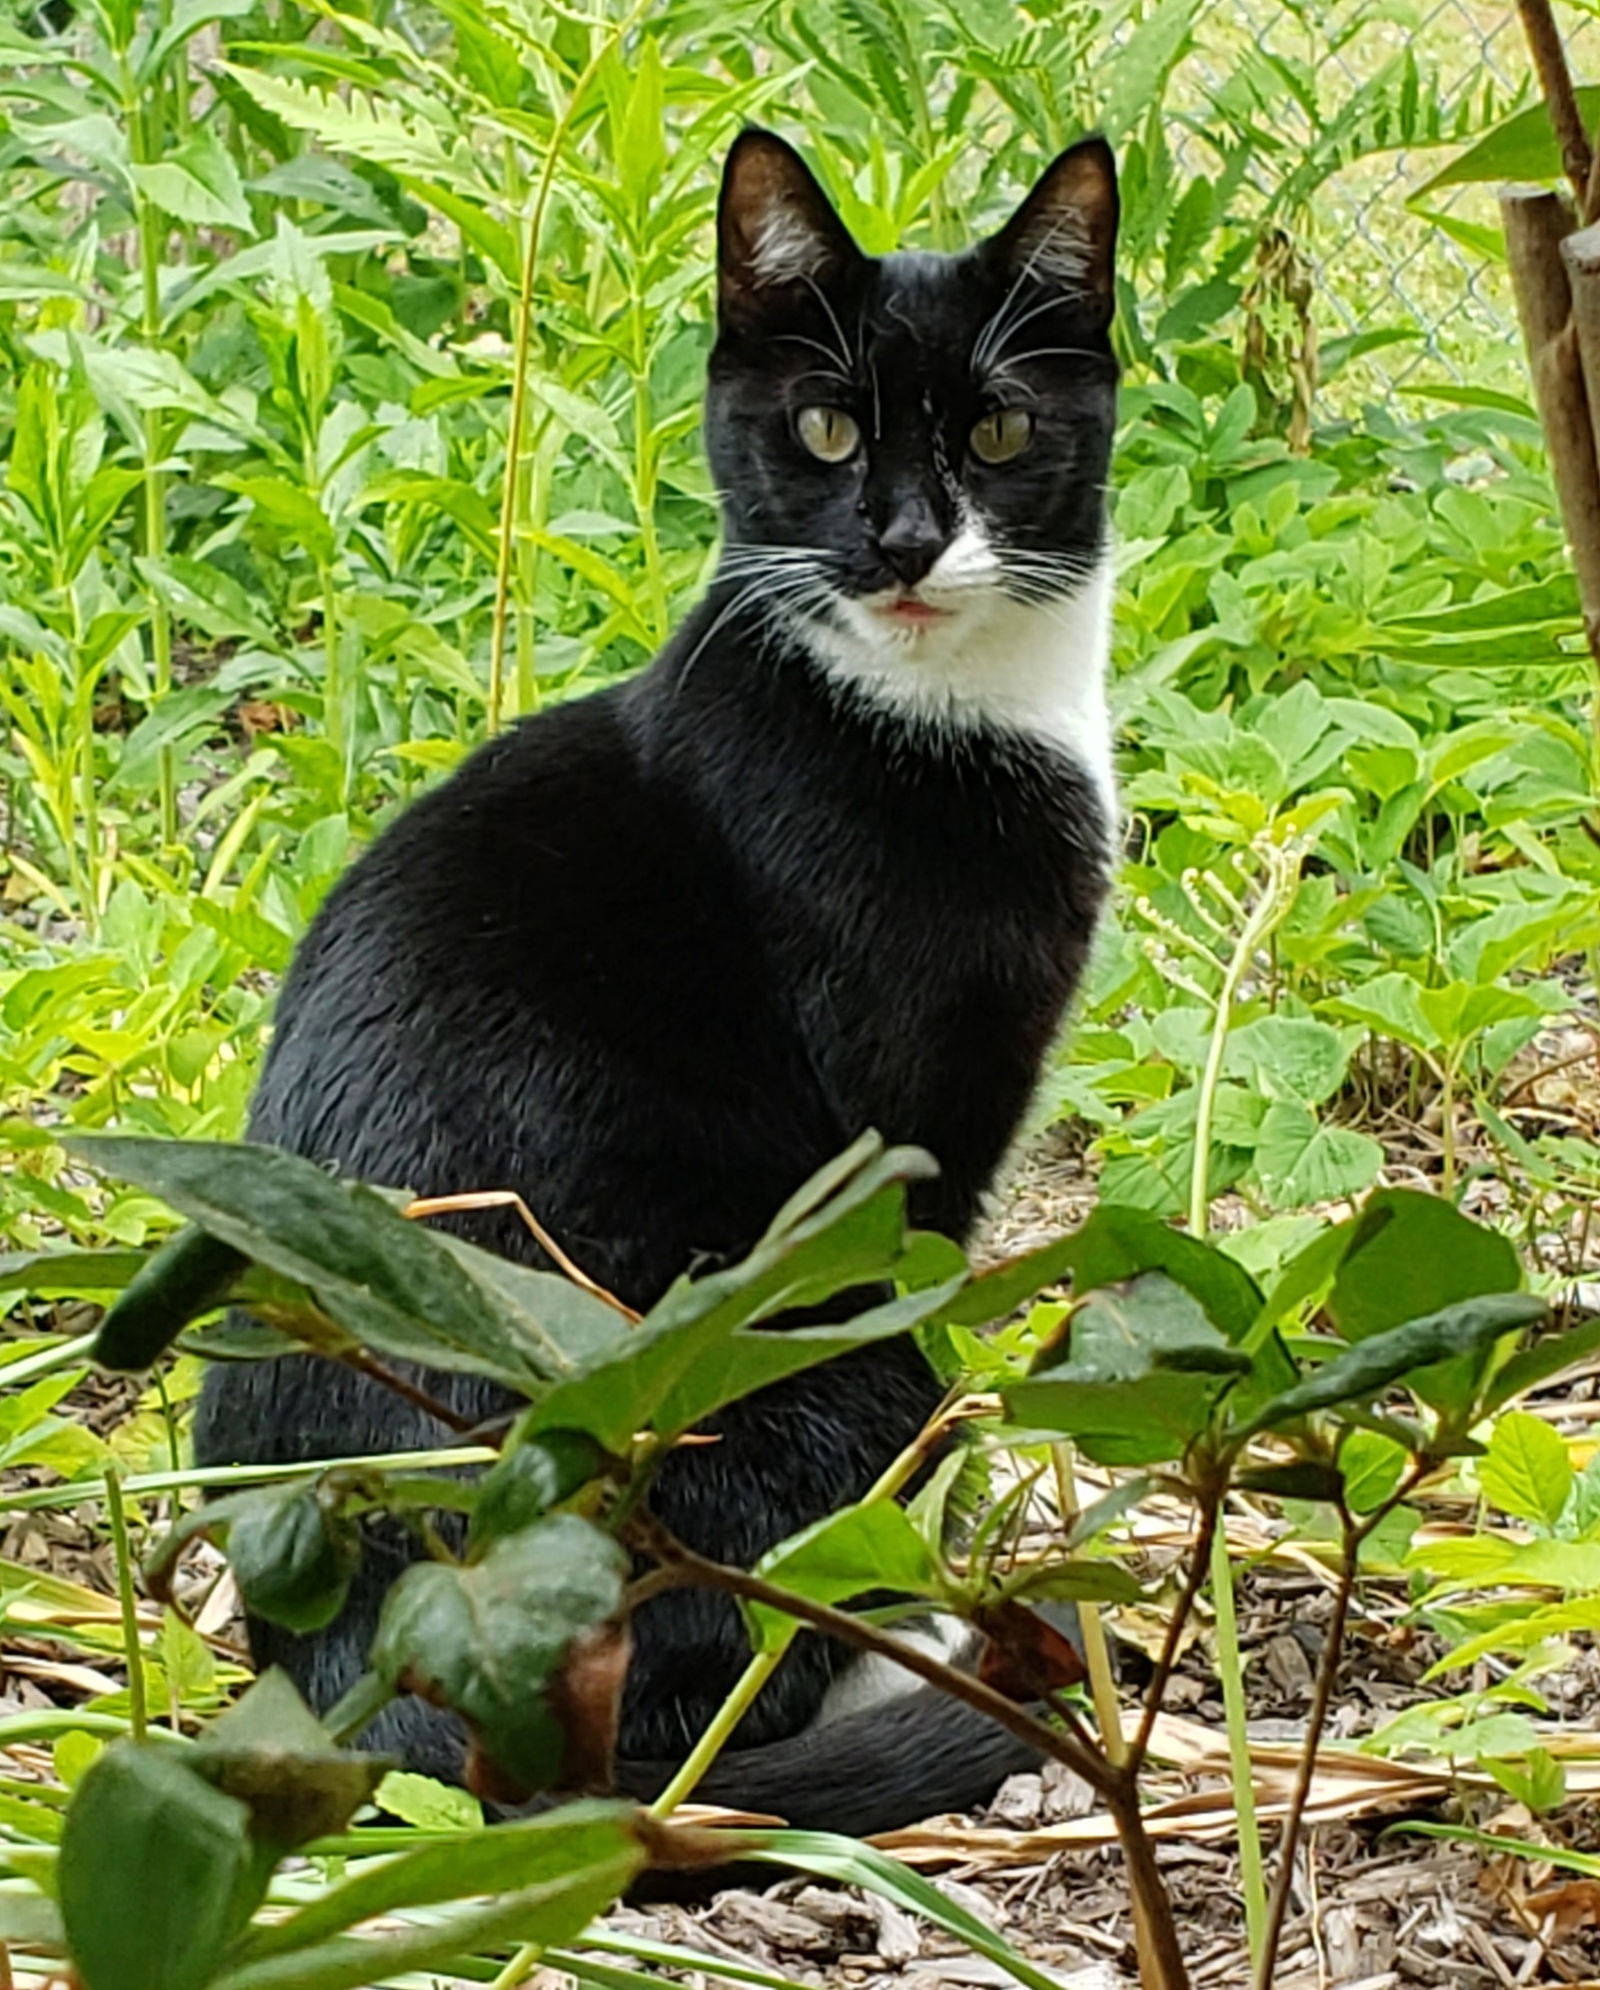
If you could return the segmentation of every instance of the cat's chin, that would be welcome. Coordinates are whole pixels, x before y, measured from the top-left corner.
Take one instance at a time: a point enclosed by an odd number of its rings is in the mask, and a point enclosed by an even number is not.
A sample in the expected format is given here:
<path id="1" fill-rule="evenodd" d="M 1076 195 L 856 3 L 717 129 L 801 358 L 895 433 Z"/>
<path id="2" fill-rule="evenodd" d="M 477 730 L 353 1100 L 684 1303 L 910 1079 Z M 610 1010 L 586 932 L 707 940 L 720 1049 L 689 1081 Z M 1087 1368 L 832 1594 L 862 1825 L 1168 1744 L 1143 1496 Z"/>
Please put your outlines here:
<path id="1" fill-rule="evenodd" d="M 1113 820 L 1116 812 L 1111 735 L 1105 696 L 1114 572 L 1108 551 L 1075 591 L 1044 603 L 1021 603 L 997 587 L 918 591 L 921 605 L 937 613 L 909 616 L 894 613 L 907 592 L 834 598 L 827 620 L 808 614 L 789 623 L 792 631 L 833 684 L 884 718 L 930 740 L 987 730 L 1027 739 L 1069 759 L 1091 780 Z"/>

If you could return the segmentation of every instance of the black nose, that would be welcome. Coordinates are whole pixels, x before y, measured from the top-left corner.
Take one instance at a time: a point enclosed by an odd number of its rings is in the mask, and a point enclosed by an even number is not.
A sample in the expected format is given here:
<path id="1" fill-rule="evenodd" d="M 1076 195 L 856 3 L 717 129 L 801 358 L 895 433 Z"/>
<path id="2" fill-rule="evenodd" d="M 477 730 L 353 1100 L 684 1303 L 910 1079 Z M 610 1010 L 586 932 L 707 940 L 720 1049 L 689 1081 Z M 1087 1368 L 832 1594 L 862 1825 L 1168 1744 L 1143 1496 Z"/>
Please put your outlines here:
<path id="1" fill-rule="evenodd" d="M 919 498 L 901 506 L 879 537 L 879 550 L 890 571 L 906 586 L 915 586 L 930 572 L 945 547 L 946 536 L 926 499 Z"/>

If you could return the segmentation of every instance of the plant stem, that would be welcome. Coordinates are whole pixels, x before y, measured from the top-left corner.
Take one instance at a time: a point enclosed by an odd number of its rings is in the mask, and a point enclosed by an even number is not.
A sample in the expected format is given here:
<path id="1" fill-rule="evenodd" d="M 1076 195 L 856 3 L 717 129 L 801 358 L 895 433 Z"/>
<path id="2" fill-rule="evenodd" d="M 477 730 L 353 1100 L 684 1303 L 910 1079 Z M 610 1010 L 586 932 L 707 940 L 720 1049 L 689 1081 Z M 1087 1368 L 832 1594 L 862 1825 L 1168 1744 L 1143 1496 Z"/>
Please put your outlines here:
<path id="1" fill-rule="evenodd" d="M 736 1684 L 700 1736 L 687 1758 L 663 1791 L 649 1807 L 653 1816 L 665 1820 L 691 1795 L 781 1661 L 785 1648 L 755 1653 Z"/>
<path id="2" fill-rule="evenodd" d="M 1231 1024 L 1231 1011 L 1241 983 L 1262 944 L 1286 915 L 1294 900 L 1300 857 L 1284 845 L 1262 840 L 1257 845 L 1267 875 L 1229 959 L 1219 994 L 1206 1063 L 1199 1086 L 1189 1208 L 1189 1231 L 1202 1238 L 1208 1229 L 1210 1204 L 1209 1171 L 1212 1118 Z"/>
<path id="3" fill-rule="evenodd" d="M 486 729 L 497 732 L 503 715 L 506 645 L 512 565 L 525 496 L 524 454 L 528 371 L 533 338 L 535 273 L 543 226 L 559 158 L 591 84 L 610 51 L 619 44 L 647 12 L 652 0 L 636 0 L 625 16 L 603 37 L 580 73 L 555 124 L 537 186 L 525 238 L 514 334 L 512 391 L 503 482 L 492 621 Z M 521 615 L 531 614 L 531 601 L 518 604 Z"/>
<path id="4" fill-rule="evenodd" d="M 339 767 L 339 794 L 342 802 L 349 800 L 350 764 L 348 729 L 345 723 L 346 694 L 341 665 L 337 600 L 332 567 L 328 562 L 320 562 L 319 573 L 322 601 L 322 626 L 324 657 L 324 698 L 323 721 L 325 737 L 337 756 Z"/>
<path id="5" fill-rule="evenodd" d="M 1182 1592 L 1168 1624 L 1162 1648 L 1148 1691 L 1140 1725 L 1130 1749 L 1129 1766 L 1134 1775 L 1142 1768 L 1159 1709 L 1177 1659 L 1181 1638 L 1209 1565 L 1214 1537 L 1219 1526 L 1221 1495 L 1220 1489 L 1202 1498 L 1195 1544 L 1191 1554 Z"/>
<path id="6" fill-rule="evenodd" d="M 1099 1605 L 1086 1600 L 1077 1606 L 1089 1684 L 1101 1741 L 1109 1761 L 1117 1768 L 1127 1761 L 1128 1750 L 1121 1720 L 1121 1710 Z M 1051 1445 L 1052 1463 L 1057 1485 L 1058 1505 L 1064 1526 L 1069 1530 L 1079 1511 L 1072 1466 L 1072 1445 L 1064 1440 Z"/>
<path id="7" fill-rule="evenodd" d="M 1518 0 L 1518 9 L 1562 159 L 1562 167 L 1574 189 L 1581 219 L 1589 220 L 1589 184 L 1594 163 L 1586 130 L 1578 107 L 1566 58 L 1549 0 Z"/>
<path id="8" fill-rule="evenodd" d="M 118 1467 L 111 1465 L 105 1473 L 104 1488 L 115 1557 L 122 1633 L 128 1676 L 130 1734 L 135 1742 L 144 1741 L 148 1723 L 146 1686 L 138 1627 L 131 1548 Z"/>
<path id="9" fill-rule="evenodd" d="M 1256 1811 L 1253 1779 L 1231 1563 L 1224 1526 L 1214 1532 L 1210 1559 L 1217 1665 L 1222 1687 L 1239 1841 L 1241 1875 L 1248 1943 L 1252 1965 L 1259 1968 L 1265 1949 L 1267 1901 L 1262 1844 Z"/>
<path id="10" fill-rule="evenodd" d="M 133 197 L 140 262 L 140 335 L 147 349 L 159 349 L 161 332 L 159 276 L 163 235 L 161 211 L 136 184 Z M 146 559 L 159 562 L 166 554 L 165 482 L 159 469 L 162 424 L 160 412 L 152 409 L 143 414 L 142 533 Z M 160 115 L 161 92 L 158 83 L 142 96 L 126 50 L 120 62 L 124 117 L 134 164 L 156 164 L 161 149 L 158 129 L 152 129 Z M 147 579 L 153 694 L 157 703 L 170 691 L 172 682 L 171 624 L 167 606 Z M 159 811 L 162 842 L 169 847 L 177 840 L 176 761 L 173 747 L 163 745 L 158 756 Z"/>
<path id="11" fill-rule="evenodd" d="M 677 1573 L 683 1582 L 763 1604 L 821 1632 L 898 1663 L 913 1674 L 995 1720 L 1039 1752 L 1064 1762 L 1105 1798 L 1118 1777 L 1098 1752 L 1055 1728 L 980 1681 L 846 1611 L 802 1597 L 747 1571 L 702 1557 L 673 1538 L 652 1515 L 637 1512 L 623 1532 L 631 1543 Z"/>
<path id="12" fill-rule="evenodd" d="M 746 1668 L 693 1747 L 683 1764 L 650 1808 L 653 1816 L 665 1819 L 692 1794 L 778 1666 L 787 1648 L 787 1641 L 780 1649 L 755 1653 Z M 889 1465 L 863 1498 L 862 1505 L 894 1497 L 913 1475 L 946 1431 L 954 1399 L 949 1397 L 918 1434 Z M 678 1579 L 678 1572 L 670 1567 L 661 1570 L 671 1587 Z M 634 1603 L 643 1600 L 636 1585 Z"/>

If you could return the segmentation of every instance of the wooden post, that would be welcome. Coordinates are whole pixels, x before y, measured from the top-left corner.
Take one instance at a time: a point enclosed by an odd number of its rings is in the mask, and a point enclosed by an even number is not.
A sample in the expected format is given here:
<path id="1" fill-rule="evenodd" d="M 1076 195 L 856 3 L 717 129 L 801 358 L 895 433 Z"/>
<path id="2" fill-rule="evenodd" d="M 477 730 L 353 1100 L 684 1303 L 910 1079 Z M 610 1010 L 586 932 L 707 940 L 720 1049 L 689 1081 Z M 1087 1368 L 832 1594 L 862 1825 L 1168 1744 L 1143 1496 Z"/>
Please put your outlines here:
<path id="1" fill-rule="evenodd" d="M 1600 254 L 1593 275 L 1579 278 L 1585 297 L 1581 306 L 1595 352 L 1595 406 L 1591 407 L 1563 244 L 1578 226 L 1572 205 L 1563 193 L 1508 187 L 1499 194 L 1508 262 L 1537 403 L 1566 536 L 1569 542 L 1591 654 L 1600 660 L 1600 473 L 1595 418 L 1600 418 Z"/>

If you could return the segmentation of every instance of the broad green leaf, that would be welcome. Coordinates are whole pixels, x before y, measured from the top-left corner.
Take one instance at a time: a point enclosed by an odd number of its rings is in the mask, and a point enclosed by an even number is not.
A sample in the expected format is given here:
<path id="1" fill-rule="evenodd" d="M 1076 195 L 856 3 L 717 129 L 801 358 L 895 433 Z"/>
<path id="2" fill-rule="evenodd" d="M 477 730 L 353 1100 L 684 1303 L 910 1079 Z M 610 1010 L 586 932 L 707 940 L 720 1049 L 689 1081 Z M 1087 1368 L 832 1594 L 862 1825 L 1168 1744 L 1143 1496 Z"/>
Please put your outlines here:
<path id="1" fill-rule="evenodd" d="M 56 1249 L 0 1254 L 0 1293 L 20 1292 L 39 1298 L 95 1297 L 124 1290 L 150 1260 L 148 1251 Z"/>
<path id="2" fill-rule="evenodd" d="M 202 1732 L 191 1755 L 194 1767 L 212 1786 L 247 1806 L 252 1836 L 264 1846 L 285 1852 L 345 1829 L 356 1810 L 370 1801 L 392 1764 L 391 1758 L 364 1750 L 339 1748 L 305 1703 L 287 1674 L 275 1668 L 264 1673 L 237 1702 Z"/>
<path id="3" fill-rule="evenodd" d="M 1513 1410 L 1503 1413 L 1497 1421 L 1485 1456 L 1478 1463 L 1478 1478 L 1485 1497 L 1507 1514 L 1553 1527 L 1560 1518 L 1572 1488 L 1574 1474 L 1566 1444 L 1547 1422 L 1524 1412 Z"/>
<path id="4" fill-rule="evenodd" d="M 465 1791 L 419 1774 L 396 1770 L 384 1775 L 373 1799 L 380 1810 L 424 1831 L 453 1832 L 478 1829 L 484 1822 L 480 1805 Z"/>
<path id="5" fill-rule="evenodd" d="M 768 1551 L 755 1565 L 754 1573 L 813 1601 L 836 1604 L 877 1588 L 931 1597 L 939 1593 L 938 1571 L 926 1541 L 904 1509 L 893 1501 L 879 1500 L 830 1515 Z M 783 1650 L 799 1627 L 796 1620 L 756 1602 L 744 1606 L 758 1651 Z"/>
<path id="6" fill-rule="evenodd" d="M 1560 153 L 1547 110 L 1542 101 L 1515 115 L 1483 135 L 1409 196 L 1412 201 L 1424 201 L 1443 188 L 1477 182 L 1536 182 L 1559 179 L 1562 173 Z M 1586 130 L 1593 129 L 1600 118 L 1600 87 L 1579 88 L 1574 93 L 1581 122 Z"/>
<path id="7" fill-rule="evenodd" d="M 665 1436 L 677 1434 L 764 1381 L 775 1380 L 865 1341 L 904 1332 L 948 1303 L 955 1283 L 895 1300 L 847 1326 L 790 1328 L 765 1334 L 742 1331 L 787 1309 L 808 1306 L 892 1278 L 908 1248 L 904 1208 L 906 1182 L 928 1177 L 933 1163 L 916 1149 L 884 1149 L 876 1138 L 856 1148 L 842 1180 L 837 1162 L 822 1174 L 837 1187 L 816 1207 L 795 1198 L 744 1262 L 700 1280 L 680 1280 L 616 1349 L 593 1358 L 541 1400 L 531 1420 L 536 1429 L 587 1430 L 604 1449 L 622 1453 L 637 1432 L 652 1427 Z"/>
<path id="8" fill-rule="evenodd" d="M 586 1433 L 550 1430 L 540 1434 L 521 1435 L 515 1431 L 497 1463 L 480 1479 L 468 1531 L 469 1554 L 499 1537 L 517 1532 L 569 1497 L 600 1473 L 606 1462 L 604 1453 Z"/>
<path id="9" fill-rule="evenodd" d="M 291 1952 L 244 1963 L 218 1978 L 209 1990 L 362 1990 L 370 1983 L 427 1980 L 456 1975 L 454 1965 L 472 1953 L 531 1944 L 540 1951 L 573 1938 L 623 1893 L 647 1862 L 647 1847 L 659 1847 L 669 1863 L 672 1838 L 689 1838 L 688 1827 L 666 1828 L 645 1837 L 635 1811 L 633 1834 L 617 1833 L 596 1842 L 580 1835 L 571 1842 L 572 1861 L 542 1880 L 461 1907 L 436 1909 L 424 1927 L 354 1942 L 342 1934 Z M 473 1844 L 499 1837 L 499 1832 L 475 1834 Z M 696 1834 L 689 1858 L 698 1850 L 705 1834 Z M 558 1826 L 568 1813 L 564 1810 L 552 1823 Z"/>
<path id="10" fill-rule="evenodd" d="M 227 1244 L 310 1289 L 320 1307 L 341 1326 L 371 1347 L 440 1368 L 487 1373 L 526 1393 L 559 1368 L 566 1357 L 547 1333 L 535 1339 L 491 1289 L 474 1282 L 446 1242 L 400 1216 L 390 1202 L 369 1187 L 334 1181 L 311 1162 L 268 1148 L 240 1143 L 168 1141 L 99 1134 L 72 1136 L 68 1149 L 106 1173 L 139 1183 Z"/>
<path id="11" fill-rule="evenodd" d="M 633 1827 L 638 1812 L 622 1803 L 583 1802 L 563 1806 L 558 1812 L 505 1823 L 492 1830 L 474 1830 L 381 1860 L 364 1860 L 344 1877 L 294 1912 L 251 1933 L 252 1962 L 301 1951 L 346 1928 L 380 1916 L 481 1894 L 509 1893 L 622 1858 L 643 1864 L 643 1849 Z"/>
<path id="12" fill-rule="evenodd" d="M 230 229 L 253 235 L 253 220 L 234 162 L 207 126 L 169 151 L 158 163 L 132 165 L 129 169 L 136 188 L 154 205 L 178 221 L 198 227 Z"/>
<path id="13" fill-rule="evenodd" d="M 1387 1036 L 1418 1050 L 1435 1049 L 1440 1039 L 1422 1005 L 1420 985 L 1408 974 L 1392 971 L 1361 982 L 1319 1005 L 1322 1012 L 1340 1019 L 1361 1023 L 1378 1035 Z"/>
<path id="14" fill-rule="evenodd" d="M 1249 1371 L 1251 1363 L 1212 1325 L 1196 1298 L 1165 1273 L 1154 1271 L 1094 1291 L 1072 1312 L 1062 1344 L 1043 1349 L 1029 1378 L 1002 1389 L 1008 1417 L 1029 1427 L 1057 1430 L 1072 1436 L 1089 1456 L 1103 1463 L 1148 1464 L 1179 1457 L 1206 1426 L 1225 1383 Z"/>
<path id="15" fill-rule="evenodd" d="M 227 1524 L 226 1553 L 245 1605 L 253 1614 L 295 1632 L 307 1633 L 325 1628 L 342 1610 L 362 1557 L 359 1530 L 318 1487 L 263 1494 L 243 1504 Z"/>
<path id="16" fill-rule="evenodd" d="M 1444 1199 L 1421 1191 L 1383 1188 L 1370 1195 L 1348 1239 L 1327 1302 L 1327 1312 L 1344 1338 L 1355 1342 L 1479 1294 L 1512 1292 L 1521 1284 L 1521 1271 L 1514 1248 L 1503 1236 L 1469 1220 Z"/>
<path id="17" fill-rule="evenodd" d="M 1333 1095 L 1343 1082 L 1350 1051 L 1337 1030 L 1313 1019 L 1265 1016 L 1232 1032 L 1227 1040 L 1224 1075 L 1246 1080 L 1270 1099 L 1314 1107 Z"/>
<path id="18" fill-rule="evenodd" d="M 1353 1196 L 1371 1184 L 1383 1162 L 1383 1150 L 1377 1141 L 1352 1129 L 1319 1121 L 1304 1105 L 1275 1102 L 1265 1114 L 1252 1166 L 1270 1202 L 1279 1209 L 1293 1209 Z"/>
<path id="19" fill-rule="evenodd" d="M 1267 1429 L 1280 1428 L 1310 1414 L 1344 1404 L 1364 1404 L 1414 1373 L 1458 1354 L 1475 1353 L 1505 1333 L 1530 1325 L 1546 1313 L 1544 1302 L 1528 1294 L 1505 1292 L 1470 1298 L 1429 1315 L 1377 1333 L 1324 1364 L 1294 1388 L 1267 1402 L 1236 1434 L 1241 1438 Z"/>
<path id="20" fill-rule="evenodd" d="M 68 1812 L 56 1876 L 61 1909 L 74 1960 L 86 1990 L 206 1990 L 265 1889 L 268 1870 L 257 1854 L 246 1805 L 210 1786 L 178 1749 L 127 1742 L 108 1749 L 86 1771 Z"/>
<path id="21" fill-rule="evenodd" d="M 1484 1399 L 1484 1409 L 1491 1412 L 1567 1368 L 1583 1361 L 1600 1346 L 1600 1316 L 1545 1335 L 1517 1353 L 1498 1370 Z"/>
<path id="22" fill-rule="evenodd" d="M 459 1711 L 496 1774 L 479 1780 L 485 1792 L 510 1801 L 566 1782 L 580 1785 L 608 1767 L 622 1669 L 610 1655 L 617 1650 L 627 1558 L 613 1539 L 576 1515 L 554 1515 L 494 1543 L 480 1562 L 468 1567 L 426 1561 L 408 1568 L 388 1592 L 371 1652 L 372 1668 L 388 1683 Z M 582 1676 L 590 1659 L 597 1660 L 595 1681 Z"/>

